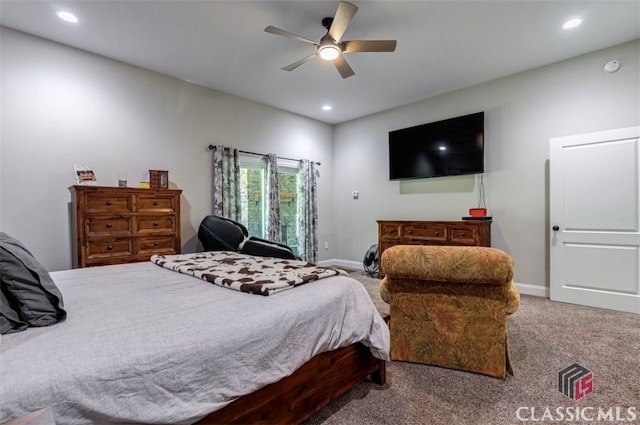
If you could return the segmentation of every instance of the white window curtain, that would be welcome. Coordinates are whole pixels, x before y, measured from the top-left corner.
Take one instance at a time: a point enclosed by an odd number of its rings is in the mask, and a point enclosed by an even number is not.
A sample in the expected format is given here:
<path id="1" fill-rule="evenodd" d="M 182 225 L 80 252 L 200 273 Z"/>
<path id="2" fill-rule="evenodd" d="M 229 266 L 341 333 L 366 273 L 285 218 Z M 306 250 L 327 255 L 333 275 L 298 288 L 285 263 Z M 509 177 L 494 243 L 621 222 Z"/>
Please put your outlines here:
<path id="1" fill-rule="evenodd" d="M 229 148 L 221 145 L 215 145 L 212 150 L 212 214 L 238 221 L 240 217 L 240 174 L 239 153 L 238 149 Z"/>
<path id="2" fill-rule="evenodd" d="M 312 263 L 316 263 L 318 258 L 318 248 L 317 225 L 318 221 L 317 204 L 317 171 L 315 162 L 307 160 L 300 160 L 298 168 L 299 172 L 299 193 L 300 199 L 298 205 L 298 255 L 304 260 Z"/>

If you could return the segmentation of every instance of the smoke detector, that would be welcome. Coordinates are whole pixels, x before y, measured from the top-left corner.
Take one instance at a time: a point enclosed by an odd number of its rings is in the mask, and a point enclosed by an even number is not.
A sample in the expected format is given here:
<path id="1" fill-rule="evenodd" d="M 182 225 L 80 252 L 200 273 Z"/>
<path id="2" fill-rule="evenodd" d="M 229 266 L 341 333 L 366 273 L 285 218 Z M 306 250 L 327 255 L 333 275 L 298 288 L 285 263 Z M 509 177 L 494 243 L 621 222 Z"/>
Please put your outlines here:
<path id="1" fill-rule="evenodd" d="M 619 70 L 621 66 L 620 61 L 616 60 L 611 60 L 606 63 L 603 70 L 609 73 L 613 73 Z"/>

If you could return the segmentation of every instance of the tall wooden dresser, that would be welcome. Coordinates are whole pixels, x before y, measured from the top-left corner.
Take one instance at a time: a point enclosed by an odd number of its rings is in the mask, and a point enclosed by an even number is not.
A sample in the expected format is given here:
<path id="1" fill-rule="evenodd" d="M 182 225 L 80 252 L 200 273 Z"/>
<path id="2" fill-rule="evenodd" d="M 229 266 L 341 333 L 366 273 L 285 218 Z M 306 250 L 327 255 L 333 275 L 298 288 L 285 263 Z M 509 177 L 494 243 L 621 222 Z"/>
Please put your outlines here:
<path id="1" fill-rule="evenodd" d="M 145 261 L 155 254 L 178 254 L 181 250 L 180 225 L 180 200 L 181 190 L 171 189 L 147 189 L 77 185 L 70 187 L 71 199 L 73 267 L 84 267 Z"/>
<path id="2" fill-rule="evenodd" d="M 378 220 L 378 255 L 380 260 L 385 249 L 395 245 L 447 245 L 470 246 L 491 246 L 491 220 L 438 221 L 415 221 L 393 220 Z M 380 265 L 378 274 L 381 278 L 385 274 Z"/>

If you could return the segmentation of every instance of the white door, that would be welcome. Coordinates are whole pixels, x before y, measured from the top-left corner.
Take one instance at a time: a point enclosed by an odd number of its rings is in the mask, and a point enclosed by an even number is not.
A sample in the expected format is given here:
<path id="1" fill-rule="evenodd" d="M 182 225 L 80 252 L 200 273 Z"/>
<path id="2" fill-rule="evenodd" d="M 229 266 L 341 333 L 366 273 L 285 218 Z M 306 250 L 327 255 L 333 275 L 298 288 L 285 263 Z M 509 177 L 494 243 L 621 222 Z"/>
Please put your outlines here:
<path id="1" fill-rule="evenodd" d="M 615 130 L 550 139 L 550 295 L 552 300 L 636 313 L 640 312 L 640 126 Z"/>

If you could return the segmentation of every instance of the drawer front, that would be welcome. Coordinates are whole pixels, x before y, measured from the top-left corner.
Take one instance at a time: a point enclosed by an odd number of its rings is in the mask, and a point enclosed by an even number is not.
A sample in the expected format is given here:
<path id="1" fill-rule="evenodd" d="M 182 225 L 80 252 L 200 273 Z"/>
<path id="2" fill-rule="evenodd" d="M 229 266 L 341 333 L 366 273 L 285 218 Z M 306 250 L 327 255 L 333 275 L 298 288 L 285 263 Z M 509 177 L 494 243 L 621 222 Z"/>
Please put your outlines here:
<path id="1" fill-rule="evenodd" d="M 85 220 L 86 236 L 111 235 L 116 236 L 129 235 L 133 234 L 132 225 L 132 221 L 130 217 L 114 216 L 107 217 L 97 216 L 88 216 Z"/>
<path id="2" fill-rule="evenodd" d="M 477 243 L 478 236 L 476 228 L 468 227 L 451 227 L 450 230 L 450 239 L 452 243 L 467 245 L 476 245 Z"/>
<path id="3" fill-rule="evenodd" d="M 176 230 L 176 226 L 175 217 L 171 215 L 164 215 L 160 216 L 139 216 L 137 223 L 137 230 L 139 234 L 146 234 L 158 232 L 173 232 Z"/>
<path id="4" fill-rule="evenodd" d="M 398 239 L 400 236 L 401 226 L 398 224 L 384 224 L 384 223 L 380 225 L 379 232 L 379 236 L 381 240 L 390 239 Z"/>
<path id="5" fill-rule="evenodd" d="M 121 213 L 132 212 L 132 200 L 130 195 L 113 193 L 114 194 L 91 193 L 87 193 L 85 199 L 86 213 L 115 213 L 119 212 Z"/>
<path id="6" fill-rule="evenodd" d="M 420 225 L 413 225 L 409 224 L 404 226 L 403 227 L 402 237 L 408 240 L 421 241 L 429 241 L 442 242 L 447 240 L 447 226 L 445 225 L 434 224 Z"/>
<path id="7" fill-rule="evenodd" d="M 170 255 L 179 253 L 176 247 L 176 241 L 174 236 L 158 236 L 156 237 L 147 237 L 139 238 L 138 243 L 139 244 L 137 252 L 138 256 L 147 257 L 147 258 L 154 254 Z"/>
<path id="8" fill-rule="evenodd" d="M 119 258 L 131 258 L 133 255 L 133 242 L 131 238 L 110 238 L 106 239 L 88 240 L 85 246 L 87 262 L 101 261 Z"/>
<path id="9" fill-rule="evenodd" d="M 172 195 L 151 194 L 149 195 L 136 195 L 137 211 L 140 212 L 174 212 L 176 208 L 175 203 L 176 198 Z"/>

